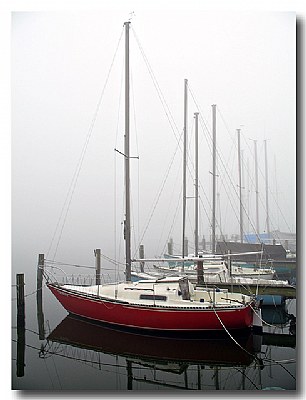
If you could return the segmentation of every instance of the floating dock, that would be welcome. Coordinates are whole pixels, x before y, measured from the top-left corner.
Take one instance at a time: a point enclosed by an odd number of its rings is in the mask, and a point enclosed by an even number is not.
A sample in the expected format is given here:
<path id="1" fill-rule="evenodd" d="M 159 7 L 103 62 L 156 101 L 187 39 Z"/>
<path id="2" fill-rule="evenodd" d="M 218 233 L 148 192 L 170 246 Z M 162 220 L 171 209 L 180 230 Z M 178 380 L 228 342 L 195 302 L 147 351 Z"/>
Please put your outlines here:
<path id="1" fill-rule="evenodd" d="M 252 284 L 232 283 L 234 284 L 228 283 L 219 283 L 214 285 L 214 287 L 218 287 L 221 289 L 227 289 L 230 291 L 242 293 L 247 295 L 251 294 L 262 295 L 276 295 L 283 296 L 287 298 L 296 298 L 296 287 L 289 285 L 277 285 L 277 286 L 265 284 L 264 285 L 260 284 Z M 204 284 L 203 287 L 210 286 Z M 196 285 L 197 287 L 201 287 L 201 285 Z"/>

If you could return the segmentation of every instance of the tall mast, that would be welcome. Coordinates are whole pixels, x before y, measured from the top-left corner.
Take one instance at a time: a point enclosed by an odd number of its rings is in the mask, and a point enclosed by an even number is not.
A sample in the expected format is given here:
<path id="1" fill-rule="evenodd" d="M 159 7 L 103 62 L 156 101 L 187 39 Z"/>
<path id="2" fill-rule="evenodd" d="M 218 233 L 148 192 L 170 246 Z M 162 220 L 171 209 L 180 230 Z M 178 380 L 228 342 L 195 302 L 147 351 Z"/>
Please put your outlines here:
<path id="1" fill-rule="evenodd" d="M 125 211 L 124 234 L 125 240 L 126 262 L 126 281 L 131 281 L 131 238 L 130 215 L 130 143 L 129 138 L 130 124 L 129 111 L 130 113 L 129 96 L 129 34 L 130 22 L 124 22 L 125 30 L 125 127 L 124 144 L 125 166 Z"/>
<path id="2" fill-rule="evenodd" d="M 242 244 L 243 242 L 243 218 L 242 199 L 242 184 L 241 165 L 241 158 L 240 139 L 240 129 L 237 129 L 238 141 L 238 163 L 239 183 L 239 194 L 240 214 L 240 240 Z"/>
<path id="3" fill-rule="evenodd" d="M 255 160 L 255 182 L 256 188 L 255 186 L 256 200 L 256 233 L 258 237 L 258 238 L 260 242 L 260 238 L 259 219 L 259 200 L 258 181 L 258 173 L 257 154 L 257 140 L 254 140 L 254 144 Z"/>
<path id="4" fill-rule="evenodd" d="M 268 236 L 270 237 L 270 228 L 269 216 L 269 212 L 268 193 L 268 168 L 267 149 L 267 140 L 264 140 L 265 146 L 265 172 L 266 190 L 266 227 Z"/>
<path id="5" fill-rule="evenodd" d="M 184 132 L 183 130 L 184 135 L 184 139 L 183 160 L 183 217 L 182 238 L 182 256 L 184 259 L 185 253 L 184 243 L 185 241 L 185 231 L 186 209 L 186 175 L 187 153 L 187 106 L 188 108 L 187 99 L 187 89 L 188 81 L 186 78 L 184 81 Z M 183 270 L 184 268 L 184 262 L 183 264 Z"/>
<path id="6" fill-rule="evenodd" d="M 216 249 L 215 239 L 216 219 L 216 105 L 214 105 L 216 104 L 212 105 L 212 123 L 213 145 L 213 169 L 212 173 L 213 177 L 213 190 L 212 209 L 212 245 L 211 249 L 213 254 L 215 253 Z"/>
<path id="7" fill-rule="evenodd" d="M 199 238 L 198 229 L 198 208 L 199 210 L 198 203 L 198 152 L 198 117 L 199 113 L 195 112 L 194 114 L 195 118 L 195 255 L 197 258 L 198 254 L 198 236 Z"/>

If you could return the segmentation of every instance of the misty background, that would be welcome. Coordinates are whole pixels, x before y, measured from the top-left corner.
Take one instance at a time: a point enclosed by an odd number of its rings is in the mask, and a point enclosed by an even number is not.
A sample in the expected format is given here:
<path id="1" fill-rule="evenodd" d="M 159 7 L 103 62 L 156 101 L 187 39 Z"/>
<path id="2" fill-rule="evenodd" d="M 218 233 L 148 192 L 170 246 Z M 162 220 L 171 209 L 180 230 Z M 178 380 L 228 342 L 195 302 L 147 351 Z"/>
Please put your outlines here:
<path id="1" fill-rule="evenodd" d="M 211 105 L 217 104 L 217 137 L 218 159 L 217 234 L 239 234 L 239 218 L 237 139 L 236 129 L 241 128 L 241 148 L 243 152 L 243 193 L 246 218 L 244 228 L 245 233 L 253 233 L 255 226 L 254 140 L 257 140 L 259 175 L 260 217 L 260 232 L 266 231 L 264 139 L 268 148 L 270 229 L 295 233 L 296 197 L 296 14 L 289 12 L 219 12 L 162 10 L 135 10 L 135 16 L 124 11 L 74 12 L 12 12 L 11 60 L 12 112 L 12 262 L 14 274 L 30 269 L 35 277 L 38 253 L 44 253 L 47 258 L 74 263 L 94 265 L 93 248 L 100 248 L 110 259 L 124 262 L 123 224 L 124 210 L 123 156 L 113 149 L 123 152 L 124 118 L 124 44 L 123 23 L 131 17 L 130 45 L 131 79 L 131 155 L 140 159 L 131 159 L 132 211 L 132 256 L 137 255 L 138 244 L 144 244 L 146 257 L 160 256 L 165 251 L 168 239 L 172 236 L 179 251 L 182 225 L 181 218 L 183 102 L 184 78 L 188 79 L 188 196 L 187 235 L 192 252 L 194 224 L 193 204 L 194 188 L 194 112 L 200 112 L 199 137 L 200 167 L 200 235 L 208 240 L 211 232 L 211 206 L 212 200 Z M 103 266 L 111 267 L 104 259 Z"/>

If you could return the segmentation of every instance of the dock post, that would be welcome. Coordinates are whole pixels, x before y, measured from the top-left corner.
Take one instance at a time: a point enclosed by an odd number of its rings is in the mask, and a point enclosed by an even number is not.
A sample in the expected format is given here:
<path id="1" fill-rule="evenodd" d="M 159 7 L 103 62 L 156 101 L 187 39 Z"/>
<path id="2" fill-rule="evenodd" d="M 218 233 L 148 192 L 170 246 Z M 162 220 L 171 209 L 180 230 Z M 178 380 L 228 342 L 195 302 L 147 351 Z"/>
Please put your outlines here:
<path id="1" fill-rule="evenodd" d="M 37 275 L 37 293 L 40 292 L 41 294 L 42 290 L 43 273 L 44 271 L 44 254 L 39 254 L 38 260 Z"/>
<path id="2" fill-rule="evenodd" d="M 39 339 L 44 341 L 45 337 L 44 322 L 44 318 L 42 302 L 42 287 L 44 268 L 44 262 L 45 258 L 44 254 L 39 254 L 38 260 L 37 275 L 37 290 L 36 294 L 37 306 L 37 317 L 38 325 Z"/>
<path id="3" fill-rule="evenodd" d="M 101 285 L 101 249 L 95 249 L 94 251 L 95 257 L 96 275 L 96 285 Z"/>
<path id="4" fill-rule="evenodd" d="M 169 242 L 168 243 L 168 253 L 169 255 L 173 255 L 173 238 L 170 238 Z"/>
<path id="5" fill-rule="evenodd" d="M 206 251 L 206 241 L 204 236 L 203 235 L 202 242 L 202 250 L 205 251 Z"/>
<path id="6" fill-rule="evenodd" d="M 24 274 L 17 274 L 16 277 L 17 299 L 17 365 L 16 374 L 18 378 L 24 376 L 25 358 L 25 311 L 24 288 Z"/>
<path id="7" fill-rule="evenodd" d="M 133 390 L 133 376 L 132 365 L 132 361 L 128 360 L 126 360 L 127 376 L 127 390 Z"/>
<path id="8" fill-rule="evenodd" d="M 197 284 L 200 285 L 204 285 L 204 280 L 203 265 L 203 261 L 197 261 Z"/>
<path id="9" fill-rule="evenodd" d="M 24 289 L 24 274 L 17 274 L 16 276 L 17 296 L 17 326 L 25 326 L 25 310 Z"/>
<path id="10" fill-rule="evenodd" d="M 140 259 L 144 259 L 145 255 L 144 250 L 144 245 L 140 245 L 139 248 L 139 257 Z M 142 260 L 140 263 L 140 271 L 143 272 L 144 272 L 144 266 L 145 264 Z"/>
<path id="11" fill-rule="evenodd" d="M 184 239 L 184 256 L 186 256 L 187 258 L 189 250 L 188 249 L 188 239 L 186 236 Z"/>

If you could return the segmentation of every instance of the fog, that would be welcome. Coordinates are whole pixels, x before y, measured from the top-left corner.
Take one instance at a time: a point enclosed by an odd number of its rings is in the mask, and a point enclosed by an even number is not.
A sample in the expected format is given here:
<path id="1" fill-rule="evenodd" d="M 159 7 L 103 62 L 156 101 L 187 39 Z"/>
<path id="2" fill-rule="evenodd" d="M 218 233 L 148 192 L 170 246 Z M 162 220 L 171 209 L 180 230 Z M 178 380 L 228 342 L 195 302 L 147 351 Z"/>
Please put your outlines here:
<path id="1" fill-rule="evenodd" d="M 124 249 L 122 225 L 124 219 L 123 180 L 123 156 L 113 149 L 123 152 L 124 118 L 124 46 L 123 23 L 131 17 L 131 157 L 131 163 L 133 255 L 137 254 L 138 245 L 143 242 L 147 257 L 162 255 L 169 237 L 180 247 L 181 233 L 182 147 L 184 78 L 188 79 L 188 137 L 187 234 L 192 249 L 194 225 L 193 197 L 194 193 L 194 112 L 200 112 L 199 142 L 200 162 L 200 235 L 208 239 L 211 232 L 212 170 L 211 135 L 212 103 L 217 105 L 218 185 L 217 234 L 239 234 L 239 220 L 237 138 L 236 129 L 241 128 L 243 157 L 243 190 L 245 209 L 249 216 L 244 225 L 245 232 L 252 232 L 255 226 L 254 140 L 257 140 L 260 202 L 260 232 L 266 231 L 264 139 L 268 148 L 270 229 L 295 233 L 296 171 L 296 25 L 295 14 L 291 12 L 216 12 L 185 10 L 165 10 L 135 10 L 135 15 L 119 10 L 88 12 L 13 12 L 12 17 L 12 56 L 11 60 L 12 86 L 12 253 L 16 271 L 23 269 L 23 259 L 27 254 L 35 263 L 39 252 L 57 260 L 87 264 L 93 263 L 93 248 L 101 248 L 103 254 L 122 262 Z"/>

